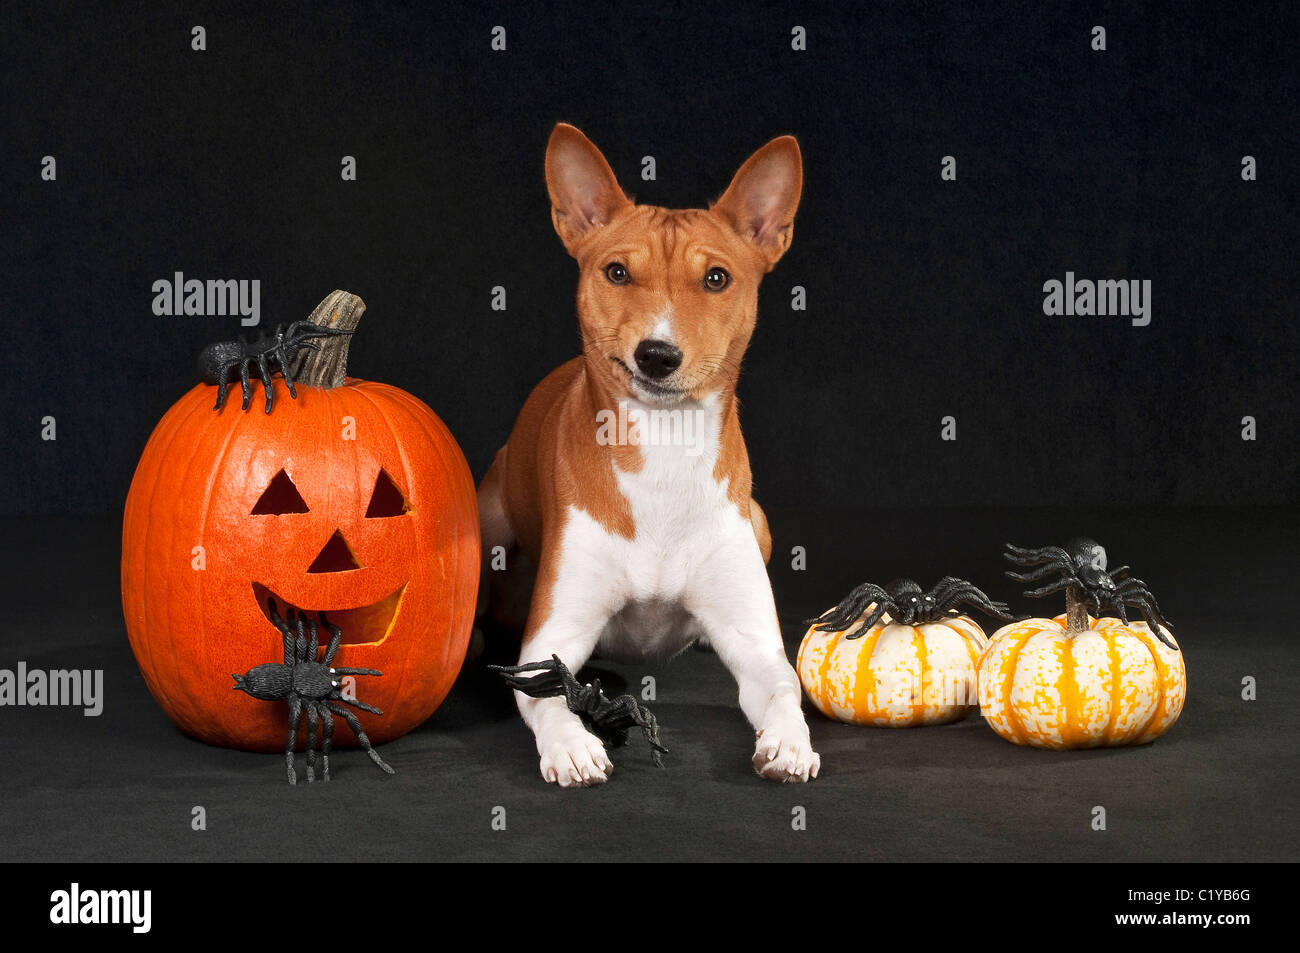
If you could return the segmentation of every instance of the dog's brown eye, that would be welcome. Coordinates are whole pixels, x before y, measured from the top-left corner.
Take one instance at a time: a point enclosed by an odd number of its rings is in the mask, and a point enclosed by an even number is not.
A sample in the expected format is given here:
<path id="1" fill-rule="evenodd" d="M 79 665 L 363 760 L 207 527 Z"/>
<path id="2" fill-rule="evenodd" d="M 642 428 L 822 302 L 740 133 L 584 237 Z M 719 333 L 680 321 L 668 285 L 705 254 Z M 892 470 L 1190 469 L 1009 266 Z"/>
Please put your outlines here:
<path id="1" fill-rule="evenodd" d="M 720 267 L 713 267 L 705 274 L 704 283 L 706 289 L 715 292 L 723 290 L 730 282 L 730 275 L 726 270 Z"/>
<path id="2" fill-rule="evenodd" d="M 606 266 L 605 273 L 607 278 L 612 284 L 619 285 L 624 285 L 630 282 L 630 275 L 624 265 L 620 262 L 614 262 Z"/>

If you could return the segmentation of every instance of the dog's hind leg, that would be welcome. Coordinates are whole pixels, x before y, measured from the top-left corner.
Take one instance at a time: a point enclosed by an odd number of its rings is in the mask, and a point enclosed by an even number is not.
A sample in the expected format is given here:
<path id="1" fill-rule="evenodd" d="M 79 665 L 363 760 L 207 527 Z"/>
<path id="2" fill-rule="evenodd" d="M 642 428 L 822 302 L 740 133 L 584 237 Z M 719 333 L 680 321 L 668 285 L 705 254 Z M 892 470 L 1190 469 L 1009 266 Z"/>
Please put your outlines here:
<path id="1" fill-rule="evenodd" d="M 769 562 L 772 550 L 772 545 L 769 527 L 765 514 L 756 501 L 751 498 L 748 503 L 749 513 L 749 519 L 755 535 L 765 565 Z"/>
<path id="2" fill-rule="evenodd" d="M 502 568 L 521 557 L 515 550 L 516 537 L 506 511 L 503 493 L 503 475 L 506 447 L 502 446 L 479 486 L 477 494 L 481 545 L 481 567 L 475 618 L 481 623 L 490 609 L 496 614 L 494 590 L 499 588 L 499 580 L 505 574 Z M 473 631 L 466 658 L 471 661 L 481 655 L 485 647 L 482 628 L 476 626 Z M 521 621 L 515 628 L 523 628 Z"/>
<path id="3" fill-rule="evenodd" d="M 497 453 L 493 463 L 481 482 L 477 492 L 482 558 L 477 608 L 477 615 L 482 615 L 488 607 L 491 573 L 498 569 L 504 556 L 509 553 L 517 538 L 507 516 L 503 493 L 503 472 L 507 447 L 503 446 Z"/>

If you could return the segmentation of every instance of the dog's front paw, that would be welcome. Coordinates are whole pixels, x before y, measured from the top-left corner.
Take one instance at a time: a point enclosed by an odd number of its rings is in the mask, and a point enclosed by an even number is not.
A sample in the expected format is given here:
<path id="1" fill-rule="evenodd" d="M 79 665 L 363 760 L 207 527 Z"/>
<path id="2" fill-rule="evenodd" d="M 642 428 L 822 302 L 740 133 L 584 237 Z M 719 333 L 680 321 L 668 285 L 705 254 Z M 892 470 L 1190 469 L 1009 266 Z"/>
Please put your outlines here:
<path id="1" fill-rule="evenodd" d="M 563 788 L 579 786 L 584 787 L 604 783 L 613 772 L 613 766 L 600 740 L 583 728 L 568 730 L 539 744 L 541 776 L 549 783 L 556 783 Z"/>
<path id="2" fill-rule="evenodd" d="M 752 762 L 757 773 L 768 780 L 783 782 L 804 782 L 817 777 L 820 769 L 820 757 L 812 748 L 807 728 L 801 721 L 798 725 L 766 727 L 758 732 L 755 751 Z"/>

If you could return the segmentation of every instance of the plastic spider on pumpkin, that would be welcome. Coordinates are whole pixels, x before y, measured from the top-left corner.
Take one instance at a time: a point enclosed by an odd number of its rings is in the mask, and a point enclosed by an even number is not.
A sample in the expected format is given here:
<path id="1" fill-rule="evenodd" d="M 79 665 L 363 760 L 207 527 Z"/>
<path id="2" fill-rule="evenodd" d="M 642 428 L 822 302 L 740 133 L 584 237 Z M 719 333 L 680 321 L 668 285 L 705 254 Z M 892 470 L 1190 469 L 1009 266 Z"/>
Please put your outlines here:
<path id="1" fill-rule="evenodd" d="M 945 576 L 927 593 L 912 579 L 896 579 L 883 587 L 867 582 L 857 587 L 836 606 L 816 619 L 804 622 L 819 631 L 845 631 L 874 603 L 874 607 L 854 633 L 845 636 L 855 640 L 865 634 L 887 613 L 894 624 L 917 625 L 934 623 L 960 614 L 956 606 L 967 605 L 1006 621 L 1014 619 L 1007 604 L 994 601 L 973 584 L 953 576 Z"/>
<path id="2" fill-rule="evenodd" d="M 204 348 L 199 357 L 199 370 L 203 382 L 218 385 L 217 401 L 213 410 L 223 409 L 228 389 L 230 372 L 238 367 L 242 392 L 241 410 L 247 411 L 251 401 L 249 365 L 256 363 L 265 392 L 265 414 L 271 414 L 274 401 L 272 360 L 278 366 L 292 398 L 297 399 L 297 395 L 292 365 L 302 349 L 319 350 L 319 345 L 312 338 L 351 335 L 353 330 L 325 327 L 301 319 L 286 326 L 280 325 L 272 334 L 253 341 L 228 341 L 211 344 Z"/>
<path id="3" fill-rule="evenodd" d="M 1031 572 L 1008 572 L 1009 577 L 1026 583 L 1052 580 L 1024 594 L 1033 598 L 1065 590 L 1066 612 L 1054 618 L 1031 618 L 1004 626 L 993 635 L 979 662 L 978 685 L 981 714 L 997 734 L 1017 744 L 1054 750 L 1145 744 L 1161 736 L 1179 718 L 1186 696 L 1186 672 L 1182 655 L 1148 587 L 1122 567 L 1108 573 L 1106 551 L 1092 539 L 1076 538 L 1063 547 L 1022 548 L 1008 544 L 1006 558 L 1020 566 L 1035 567 Z M 1146 617 L 1146 622 L 1127 622 L 1125 606 L 1137 607 Z M 1101 617 L 1102 606 L 1112 606 L 1122 618 Z M 1097 619 L 1089 615 L 1089 605 L 1099 610 Z"/>
<path id="4" fill-rule="evenodd" d="M 318 721 L 323 722 L 322 759 L 322 781 L 330 780 L 329 765 L 334 723 L 331 713 L 343 717 L 372 761 L 389 775 L 396 772 L 376 752 L 355 714 L 338 703 L 343 702 L 370 713 L 383 715 L 380 709 L 341 694 L 339 675 L 382 675 L 381 671 L 363 668 L 331 667 L 341 643 L 342 629 L 321 615 L 321 624 L 331 635 L 323 660 L 317 661 L 320 647 L 319 633 L 315 620 L 307 619 L 300 613 L 293 614 L 296 631 L 279 615 L 274 599 L 268 599 L 268 616 L 283 636 L 284 662 L 258 665 L 242 676 L 235 673 L 233 690 L 241 690 L 255 698 L 274 701 L 287 698 L 289 706 L 289 728 L 285 754 L 288 782 L 295 785 L 294 752 L 303 712 L 308 720 L 307 781 L 314 782 Z"/>
<path id="5" fill-rule="evenodd" d="M 1138 608 L 1152 633 L 1171 649 L 1178 648 L 1161 626 L 1172 628 L 1160 611 L 1157 601 L 1145 582 L 1132 576 L 1127 565 L 1108 571 L 1106 550 L 1098 543 L 1088 538 L 1074 538 L 1063 547 L 1049 546 L 1034 549 L 1018 547 L 1008 543 L 1005 559 L 1024 567 L 1038 567 L 1027 573 L 1007 571 L 1006 575 L 1019 582 L 1032 583 L 1056 576 L 1050 583 L 1024 593 L 1029 597 L 1039 597 L 1065 589 L 1077 602 L 1091 605 L 1099 617 L 1105 607 L 1114 608 L 1122 622 L 1128 623 L 1126 607 Z"/>
<path id="6" fill-rule="evenodd" d="M 975 666 L 987 642 L 983 629 L 958 607 L 971 607 L 1005 621 L 1013 618 L 1007 605 L 991 599 L 971 582 L 946 575 L 928 593 L 911 579 L 898 579 L 883 587 L 868 582 L 857 587 L 836 606 L 806 624 L 810 626 L 800 646 L 797 669 L 803 689 L 819 711 L 832 718 L 856 724 L 893 727 L 942 724 L 964 718 L 974 710 L 977 691 Z"/>

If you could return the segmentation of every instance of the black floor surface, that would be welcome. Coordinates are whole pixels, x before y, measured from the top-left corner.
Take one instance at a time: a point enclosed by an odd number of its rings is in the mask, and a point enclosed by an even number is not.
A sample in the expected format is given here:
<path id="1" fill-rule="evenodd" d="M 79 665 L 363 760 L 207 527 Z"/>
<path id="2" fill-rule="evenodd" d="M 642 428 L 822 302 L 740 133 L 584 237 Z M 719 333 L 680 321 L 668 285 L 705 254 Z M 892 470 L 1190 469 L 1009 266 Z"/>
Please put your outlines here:
<path id="1" fill-rule="evenodd" d="M 1297 707 L 1292 697 L 1300 654 L 1291 607 L 1298 572 L 1296 509 L 1148 509 L 1135 510 L 876 510 L 770 513 L 778 550 L 770 569 L 792 659 L 803 629 L 797 621 L 833 603 L 856 582 L 914 575 L 928 586 L 945 572 L 966 576 L 1023 611 L 1033 607 L 1001 573 L 1000 544 L 1044 545 L 1087 533 L 1107 544 L 1114 563 L 1130 563 L 1160 597 L 1184 648 L 1189 680 L 1187 709 L 1169 733 L 1149 747 L 1061 753 L 1023 749 L 1002 741 L 977 717 L 946 727 L 903 730 L 857 728 L 807 712 L 823 775 L 811 785 L 776 785 L 759 780 L 748 766 L 753 736 L 736 706 L 734 684 L 714 655 L 693 649 L 665 665 L 595 665 L 607 681 L 637 688 L 646 674 L 657 678 L 656 712 L 671 750 L 663 770 L 654 769 L 639 737 L 615 753 L 611 783 L 588 790 L 559 790 L 540 781 L 533 744 L 504 688 L 477 663 L 466 669 L 448 701 L 425 725 L 382 750 L 398 774 L 384 777 L 356 750 L 338 752 L 330 784 L 287 786 L 280 757 L 212 748 L 181 735 L 154 704 L 134 664 L 121 619 L 117 574 L 118 526 L 114 520 L 73 518 L 6 520 L 0 627 L 0 668 L 103 668 L 106 702 L 99 718 L 68 709 L 0 707 L 0 841 L 5 860 L 318 860 L 323 852 L 351 860 L 892 860 L 1293 861 L 1297 859 Z M 791 569 L 792 546 L 806 548 L 807 569 Z M 1242 679 L 1257 679 L 1257 700 L 1242 700 Z M 195 806 L 204 808 L 207 830 L 191 829 Z M 1106 830 L 1092 829 L 1096 806 L 1106 810 Z M 805 809 L 807 830 L 793 829 L 796 807 Z M 504 808 L 505 831 L 492 827 Z"/>

